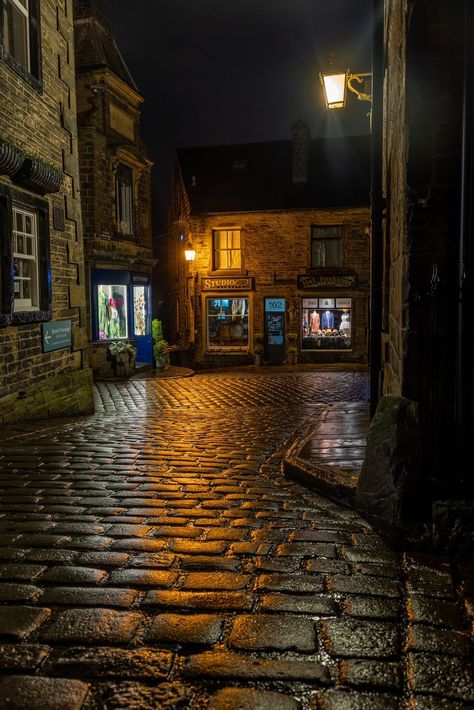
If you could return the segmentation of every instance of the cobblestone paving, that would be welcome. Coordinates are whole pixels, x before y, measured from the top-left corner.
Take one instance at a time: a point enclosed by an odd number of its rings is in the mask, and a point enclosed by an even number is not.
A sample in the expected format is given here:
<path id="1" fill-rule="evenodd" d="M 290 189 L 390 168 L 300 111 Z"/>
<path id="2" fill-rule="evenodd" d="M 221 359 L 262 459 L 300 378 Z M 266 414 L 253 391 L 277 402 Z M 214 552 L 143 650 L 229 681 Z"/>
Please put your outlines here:
<path id="1" fill-rule="evenodd" d="M 474 707 L 470 629 L 474 616 L 473 588 L 464 579 L 467 568 L 393 552 L 356 512 L 340 507 L 280 477 L 280 459 L 294 432 L 303 430 L 327 400 L 356 400 L 365 394 L 365 377 L 360 373 L 317 373 L 293 375 L 209 375 L 180 380 L 153 380 L 99 384 L 95 417 L 23 426 L 21 432 L 4 433 L 0 441 L 0 707 L 48 710 L 52 708 L 98 710 L 104 708 L 220 710 L 333 710 L 452 709 Z"/>

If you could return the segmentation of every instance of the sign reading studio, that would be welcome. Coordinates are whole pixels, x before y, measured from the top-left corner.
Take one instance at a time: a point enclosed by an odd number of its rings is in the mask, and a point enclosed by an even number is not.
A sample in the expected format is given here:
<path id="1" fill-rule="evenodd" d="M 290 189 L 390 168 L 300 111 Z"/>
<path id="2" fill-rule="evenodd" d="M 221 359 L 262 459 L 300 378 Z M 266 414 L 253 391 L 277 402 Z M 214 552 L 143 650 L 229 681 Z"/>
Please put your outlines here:
<path id="1" fill-rule="evenodd" d="M 202 279 L 202 291 L 228 290 L 253 290 L 253 277 L 209 277 Z"/>

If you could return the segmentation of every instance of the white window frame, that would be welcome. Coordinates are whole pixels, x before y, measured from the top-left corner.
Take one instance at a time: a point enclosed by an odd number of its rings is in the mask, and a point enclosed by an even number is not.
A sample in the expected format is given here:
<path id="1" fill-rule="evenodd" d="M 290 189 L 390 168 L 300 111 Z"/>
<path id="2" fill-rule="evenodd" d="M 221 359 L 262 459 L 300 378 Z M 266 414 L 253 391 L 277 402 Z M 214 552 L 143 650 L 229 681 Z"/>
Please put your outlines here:
<path id="1" fill-rule="evenodd" d="M 216 228 L 212 230 L 212 267 L 214 271 L 238 271 L 242 269 L 242 244 L 241 231 L 240 227 L 224 228 Z M 238 233 L 239 237 L 239 245 L 238 249 L 232 248 L 216 248 L 216 235 L 224 232 L 229 233 Z M 224 252 L 227 254 L 238 253 L 239 257 L 239 261 L 238 265 L 227 266 L 217 265 L 217 260 L 216 255 Z M 219 265 L 221 260 L 219 259 Z"/>
<path id="2" fill-rule="evenodd" d="M 40 310 L 39 303 L 40 297 L 39 274 L 39 251 L 38 228 L 38 217 L 36 212 L 14 205 L 12 210 L 13 214 L 13 227 L 12 231 L 13 243 L 13 259 L 17 258 L 26 261 L 30 261 L 34 262 L 34 268 L 32 277 L 18 277 L 14 276 L 14 312 L 36 311 Z M 30 285 L 31 293 L 35 292 L 33 298 L 16 298 L 15 293 L 15 281 L 27 281 L 34 282 Z M 25 232 L 19 232 L 16 227 L 16 218 L 17 214 L 21 214 L 24 220 L 27 215 L 32 219 L 32 235 Z M 15 251 L 17 240 L 19 235 L 26 239 L 31 239 L 33 245 L 32 254 L 28 254 Z"/>
<path id="3" fill-rule="evenodd" d="M 30 15 L 29 0 L 24 0 L 25 4 L 19 0 L 5 0 L 6 3 L 10 3 L 12 5 L 25 17 L 26 23 L 26 62 L 27 66 L 24 68 L 28 71 L 32 70 L 31 69 L 30 42 Z M 8 50 L 9 54 L 20 64 L 21 64 L 15 56 Z"/>

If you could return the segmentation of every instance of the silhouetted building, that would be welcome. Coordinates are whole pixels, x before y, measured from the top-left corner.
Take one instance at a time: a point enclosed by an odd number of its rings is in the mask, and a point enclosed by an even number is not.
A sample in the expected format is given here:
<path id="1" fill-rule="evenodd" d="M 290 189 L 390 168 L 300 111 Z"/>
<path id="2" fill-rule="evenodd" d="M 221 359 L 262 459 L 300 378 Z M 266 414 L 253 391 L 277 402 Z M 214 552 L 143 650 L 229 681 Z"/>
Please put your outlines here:
<path id="1" fill-rule="evenodd" d="M 94 0 L 75 0 L 75 41 L 80 167 L 84 232 L 86 280 L 88 288 L 87 310 L 91 341 L 91 365 L 95 374 L 110 374 L 109 344 L 113 341 L 131 341 L 137 346 L 137 363 L 152 363 L 151 333 L 151 271 L 153 266 L 151 210 L 151 167 L 140 134 L 140 108 L 143 100 L 118 48 L 100 4 Z"/>
<path id="2" fill-rule="evenodd" d="M 0 424 L 26 419 L 89 413 L 93 410 L 92 375 L 87 363 L 87 338 L 82 233 L 78 165 L 72 10 L 71 0 L 49 2 L 4 0 L 0 12 L 0 287 Z"/>
<path id="3" fill-rule="evenodd" d="M 435 497 L 454 487 L 454 494 L 464 496 L 472 483 L 472 465 L 467 446 L 472 437 L 473 324 L 472 281 L 472 195 L 473 28 L 473 10 L 471 1 L 434 0 L 385 2 L 385 66 L 375 67 L 375 71 L 385 72 L 385 117 L 384 172 L 387 212 L 385 233 L 383 339 L 383 392 L 403 395 L 419 403 L 424 435 L 423 455 L 428 479 L 437 479 L 437 485 L 427 487 L 427 495 Z"/>
<path id="4" fill-rule="evenodd" d="M 268 363 L 281 363 L 298 357 L 299 362 L 366 362 L 369 283 L 369 197 L 370 147 L 369 136 L 311 140 L 307 125 L 300 120 L 292 127 L 293 140 L 235 145 L 186 148 L 178 148 L 170 213 L 170 283 L 171 335 L 185 348 L 192 347 L 195 361 L 203 367 L 254 362 L 255 354 Z M 195 262 L 185 262 L 185 251 L 191 244 L 195 252 Z"/>

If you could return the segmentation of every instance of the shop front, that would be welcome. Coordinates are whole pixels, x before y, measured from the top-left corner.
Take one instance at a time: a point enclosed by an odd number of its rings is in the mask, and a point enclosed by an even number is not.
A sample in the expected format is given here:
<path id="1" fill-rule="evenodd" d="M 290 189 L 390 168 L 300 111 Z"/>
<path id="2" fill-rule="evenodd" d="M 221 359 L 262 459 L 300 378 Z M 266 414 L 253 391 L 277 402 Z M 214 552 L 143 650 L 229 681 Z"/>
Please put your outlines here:
<path id="1" fill-rule="evenodd" d="M 298 276 L 298 283 L 300 306 L 299 336 L 301 357 L 303 361 L 367 361 L 367 333 L 368 321 L 367 302 L 368 296 L 367 289 L 358 289 L 356 274 L 339 274 L 337 275 L 307 276 Z"/>
<path id="2" fill-rule="evenodd" d="M 113 341 L 133 341 L 137 351 L 136 363 L 145 364 L 152 364 L 151 309 L 151 294 L 150 277 L 146 274 L 137 274 L 127 271 L 118 271 L 102 269 L 93 269 L 91 275 L 91 314 L 92 342 L 96 344 L 107 344 Z"/>
<path id="3" fill-rule="evenodd" d="M 202 284 L 203 334 L 203 355 L 206 359 L 213 356 L 215 360 L 222 356 L 228 361 L 233 358 L 248 359 L 251 340 L 250 326 L 251 320 L 252 300 L 250 291 L 253 287 L 253 279 L 246 278 L 203 278 Z"/>

